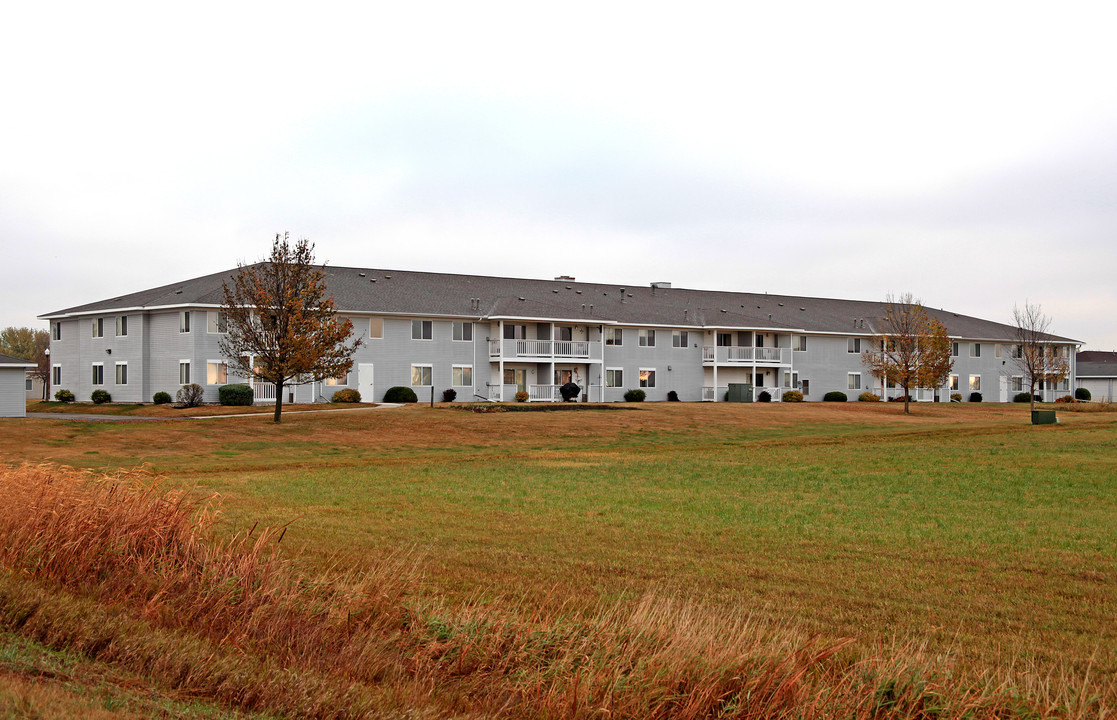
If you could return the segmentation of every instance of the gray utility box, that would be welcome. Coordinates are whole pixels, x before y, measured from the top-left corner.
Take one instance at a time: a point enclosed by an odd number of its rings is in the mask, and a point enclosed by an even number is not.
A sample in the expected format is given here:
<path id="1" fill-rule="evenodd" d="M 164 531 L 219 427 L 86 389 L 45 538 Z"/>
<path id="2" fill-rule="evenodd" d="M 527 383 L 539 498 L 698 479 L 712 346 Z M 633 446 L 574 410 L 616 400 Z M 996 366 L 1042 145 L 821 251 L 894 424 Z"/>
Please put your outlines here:
<path id="1" fill-rule="evenodd" d="M 728 402 L 753 402 L 753 385 L 746 383 L 730 383 L 728 386 Z"/>
<path id="2" fill-rule="evenodd" d="M 1033 425 L 1052 424 L 1058 423 L 1055 410 L 1033 410 L 1031 413 L 1031 420 Z"/>

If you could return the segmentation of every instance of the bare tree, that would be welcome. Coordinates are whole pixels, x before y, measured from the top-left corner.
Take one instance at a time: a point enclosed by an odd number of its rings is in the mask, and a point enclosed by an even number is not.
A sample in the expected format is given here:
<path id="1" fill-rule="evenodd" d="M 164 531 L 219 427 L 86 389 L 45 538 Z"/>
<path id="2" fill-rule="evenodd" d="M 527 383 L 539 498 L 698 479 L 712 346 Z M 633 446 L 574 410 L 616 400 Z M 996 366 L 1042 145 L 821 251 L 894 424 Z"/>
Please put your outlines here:
<path id="1" fill-rule="evenodd" d="M 951 344 L 942 323 L 929 316 L 919 300 L 913 298 L 911 292 L 894 299 L 890 294 L 886 300 L 885 314 L 880 320 L 880 348 L 866 350 L 862 355 L 862 360 L 874 376 L 886 383 L 890 381 L 904 390 L 904 414 L 910 414 L 910 391 L 918 387 L 935 388 L 945 383 L 952 369 Z"/>
<path id="2" fill-rule="evenodd" d="M 360 338 L 349 342 L 353 327 L 349 320 L 336 315 L 332 297 L 328 296 L 323 268 L 314 264 L 313 245 L 303 237 L 291 246 L 288 234 L 277 235 L 269 258 L 256 264 L 239 266 L 236 275 L 223 286 L 223 317 L 226 335 L 219 343 L 220 350 L 240 375 L 273 384 L 275 388 L 274 422 L 281 422 L 283 386 L 292 381 L 321 380 L 348 372 L 352 367 L 352 356 L 361 343 Z"/>
<path id="3" fill-rule="evenodd" d="M 1069 359 L 1063 356 L 1056 342 L 1057 338 L 1049 333 L 1052 322 L 1050 317 L 1043 313 L 1041 305 L 1026 302 L 1022 308 L 1014 305 L 1013 314 L 1014 338 L 1017 344 L 1012 350 L 1012 360 L 1023 376 L 1023 384 L 1027 386 L 1030 400 L 1030 409 L 1035 410 L 1035 393 L 1037 386 L 1043 383 L 1048 387 L 1066 378 L 1069 371 Z"/>

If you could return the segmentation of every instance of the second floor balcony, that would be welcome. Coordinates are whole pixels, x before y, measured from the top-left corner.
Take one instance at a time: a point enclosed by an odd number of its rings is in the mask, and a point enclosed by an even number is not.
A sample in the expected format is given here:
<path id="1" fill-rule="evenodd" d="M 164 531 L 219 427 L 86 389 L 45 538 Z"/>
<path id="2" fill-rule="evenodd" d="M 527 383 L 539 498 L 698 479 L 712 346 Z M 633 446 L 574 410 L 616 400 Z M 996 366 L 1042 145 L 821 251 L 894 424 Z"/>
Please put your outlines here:
<path id="1" fill-rule="evenodd" d="M 600 344 L 584 341 L 506 339 L 506 340 L 489 340 L 489 353 L 491 358 L 558 359 L 600 359 Z"/>
<path id="2" fill-rule="evenodd" d="M 702 351 L 703 365 L 723 364 L 732 365 L 738 364 L 777 365 L 790 365 L 792 350 L 788 348 L 740 346 L 703 346 Z"/>

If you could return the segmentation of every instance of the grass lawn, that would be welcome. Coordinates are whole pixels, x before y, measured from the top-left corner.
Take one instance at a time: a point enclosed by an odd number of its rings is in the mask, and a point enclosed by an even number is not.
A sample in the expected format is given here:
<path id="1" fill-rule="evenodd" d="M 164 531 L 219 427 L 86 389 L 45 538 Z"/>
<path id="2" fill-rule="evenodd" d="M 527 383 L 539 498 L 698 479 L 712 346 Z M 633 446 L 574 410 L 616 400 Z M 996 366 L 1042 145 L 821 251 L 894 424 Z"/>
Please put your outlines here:
<path id="1" fill-rule="evenodd" d="M 662 403 L 622 412 L 474 413 L 420 406 L 375 412 L 288 415 L 280 426 L 252 418 L 167 424 L 104 424 L 46 420 L 1 422 L 0 453 L 9 462 L 44 461 L 102 470 L 146 464 L 178 485 L 221 495 L 227 527 L 288 524 L 284 552 L 306 567 L 357 566 L 401 548 L 420 557 L 423 593 L 454 603 L 503 598 L 535 607 L 591 612 L 605 603 L 635 604 L 647 594 L 695 600 L 727 614 L 747 614 L 793 624 L 828 637 L 853 637 L 859 646 L 912 641 L 981 665 L 1018 664 L 1089 681 L 1097 691 L 1117 698 L 1117 412 L 1060 412 L 1060 425 L 1032 427 L 1026 405 L 915 405 L 909 418 L 898 404 L 794 404 L 749 405 Z"/>

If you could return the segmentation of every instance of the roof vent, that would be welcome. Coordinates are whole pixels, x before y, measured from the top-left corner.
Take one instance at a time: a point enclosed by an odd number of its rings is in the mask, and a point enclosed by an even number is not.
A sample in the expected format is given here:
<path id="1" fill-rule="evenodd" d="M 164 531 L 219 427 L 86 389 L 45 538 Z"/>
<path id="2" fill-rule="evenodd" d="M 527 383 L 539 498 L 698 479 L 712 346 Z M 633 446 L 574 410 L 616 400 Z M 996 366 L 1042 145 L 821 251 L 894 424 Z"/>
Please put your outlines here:
<path id="1" fill-rule="evenodd" d="M 576 294 L 582 294 L 582 290 L 575 290 Z"/>
<path id="2" fill-rule="evenodd" d="M 661 282 L 652 282 L 650 286 L 654 289 L 670 289 L 672 285 L 670 282 L 665 282 L 659 281 Z"/>
<path id="3" fill-rule="evenodd" d="M 777 304 L 779 305 L 777 306 L 783 307 L 784 305 L 785 304 L 781 302 Z"/>
<path id="4" fill-rule="evenodd" d="M 566 290 L 572 289 L 571 286 L 567 285 L 566 284 L 565 289 L 568 289 Z"/>
<path id="5" fill-rule="evenodd" d="M 772 314 L 768 314 L 768 319 L 771 321 L 773 318 Z"/>
<path id="6" fill-rule="evenodd" d="M 552 292 L 556 294 L 560 291 L 557 289 L 552 289 Z"/>
<path id="7" fill-rule="evenodd" d="M 362 272 L 358 273 L 359 277 L 366 277 L 366 273 Z"/>
<path id="8" fill-rule="evenodd" d="M 384 278 L 387 279 L 391 279 L 392 276 L 390 275 L 385 275 Z"/>
<path id="9" fill-rule="evenodd" d="M 725 309 L 721 309 L 722 314 L 723 313 L 727 313 L 727 310 Z"/>
<path id="10" fill-rule="evenodd" d="M 554 278 L 554 280 L 559 281 L 573 281 L 577 278 L 567 275 L 561 275 Z"/>
<path id="11" fill-rule="evenodd" d="M 370 282 L 373 283 L 377 282 L 377 279 L 375 278 L 370 278 Z"/>
<path id="12" fill-rule="evenodd" d="M 800 307 L 799 309 L 800 311 L 804 311 L 807 309 L 804 307 Z"/>
<path id="13" fill-rule="evenodd" d="M 181 290 L 176 290 L 175 293 L 177 295 L 181 295 L 183 291 Z"/>

